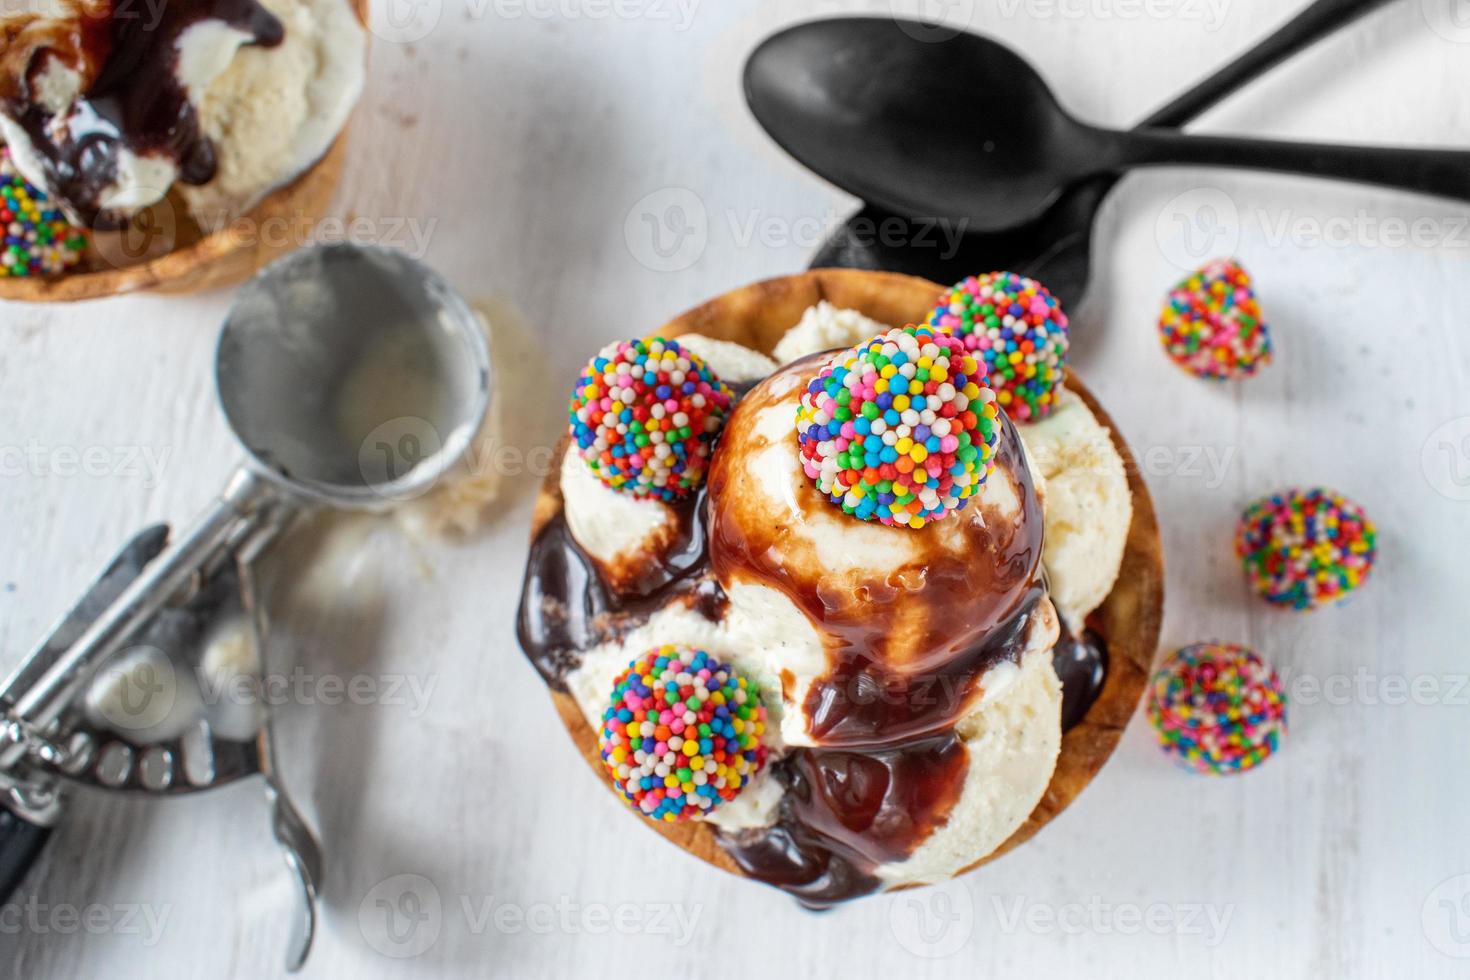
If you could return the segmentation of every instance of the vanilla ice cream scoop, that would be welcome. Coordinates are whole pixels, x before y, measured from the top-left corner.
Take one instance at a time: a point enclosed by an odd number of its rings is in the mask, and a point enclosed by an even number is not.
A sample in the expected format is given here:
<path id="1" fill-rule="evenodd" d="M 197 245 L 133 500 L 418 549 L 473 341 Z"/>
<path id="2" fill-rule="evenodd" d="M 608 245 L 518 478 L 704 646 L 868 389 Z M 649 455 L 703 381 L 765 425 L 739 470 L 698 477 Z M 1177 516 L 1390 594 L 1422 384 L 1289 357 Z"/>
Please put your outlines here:
<path id="1" fill-rule="evenodd" d="M 1005 421 L 994 470 L 968 507 L 920 529 L 884 526 L 845 514 L 803 473 L 792 431 L 800 394 L 831 357 L 817 354 L 788 365 L 754 388 L 732 413 L 710 471 L 708 508 L 710 565 L 731 606 L 726 620 L 766 625 L 743 630 L 765 659 L 763 674 L 779 676 L 784 757 L 779 776 L 791 786 L 771 826 L 727 835 L 724 846 L 749 874 L 785 884 L 809 900 L 828 901 L 859 889 L 947 876 L 989 853 L 1024 821 L 1050 781 L 1060 740 L 1060 690 L 1048 656 L 1058 628 L 1041 576 L 1043 515 L 1018 435 Z"/>
<path id="2" fill-rule="evenodd" d="M 745 393 L 725 426 L 705 488 L 688 499 L 668 502 L 628 497 L 588 477 L 582 459 L 568 452 L 560 470 L 561 507 L 533 542 L 519 626 L 521 642 L 550 685 L 569 693 L 594 728 L 618 673 L 651 646 L 673 643 L 704 650 L 758 682 L 772 721 L 766 732 L 773 760 L 732 804 L 711 816 L 725 851 L 751 876 L 777 884 L 813 904 L 827 904 L 888 886 L 952 875 L 1005 841 L 1032 811 L 1050 782 L 1061 740 L 1061 690 L 1050 657 L 1059 629 L 1041 574 L 1043 514 L 1016 429 L 1004 423 L 993 472 L 964 510 L 917 530 L 861 521 L 831 503 L 802 471 L 795 428 L 796 402 L 828 357 L 816 354 L 777 370 Z M 731 366 L 751 360 L 726 349 Z"/>
<path id="3" fill-rule="evenodd" d="M 981 699 L 985 671 L 1017 655 L 1011 644 L 1022 636 L 1033 608 L 1045 598 L 1039 581 L 1043 520 L 1027 463 L 1014 429 L 1006 422 L 996 467 L 968 508 L 919 530 L 889 527 L 851 517 L 829 500 L 802 471 L 792 427 L 801 393 L 830 358 L 821 354 L 789 365 L 754 388 L 741 402 L 726 428 L 709 477 L 710 560 L 716 579 L 735 605 L 761 605 L 768 617 L 793 608 L 819 635 L 821 654 L 782 665 L 788 709 L 782 734 L 793 744 L 886 746 L 944 730 Z"/>
<path id="4" fill-rule="evenodd" d="M 669 333 L 703 356 L 739 397 L 714 448 L 706 482 L 687 497 L 659 501 L 622 494 L 592 476 L 579 456 L 570 452 L 538 498 L 517 631 L 527 656 L 546 681 L 562 719 L 584 753 L 592 752 L 619 674 L 653 647 L 676 645 L 705 651 L 759 686 L 769 762 L 726 807 L 659 830 L 697 857 L 781 888 L 813 906 L 953 876 L 1024 840 L 1068 804 L 1112 750 L 1156 644 L 1161 598 L 1156 539 L 1145 492 L 1125 464 L 1127 451 L 1086 389 L 1064 390 L 1048 424 L 995 423 L 993 469 L 965 506 L 916 528 L 866 521 L 845 496 L 835 504 L 804 464 L 797 405 L 838 349 L 865 342 L 929 308 L 937 286 L 891 274 L 825 270 L 750 285 L 690 311 L 670 324 Z"/>
<path id="5" fill-rule="evenodd" d="M 205 187 L 224 177 L 208 204 L 227 202 L 237 212 L 317 161 L 343 125 L 361 89 L 365 35 L 348 0 L 176 0 L 146 9 L 106 0 L 64 0 L 55 15 L 22 14 L 0 19 L 8 41 L 0 56 L 0 133 L 22 175 L 45 190 L 78 220 L 96 227 L 121 227 L 137 212 L 162 200 L 174 186 Z M 271 119 L 268 128 L 255 123 L 264 115 Z"/>

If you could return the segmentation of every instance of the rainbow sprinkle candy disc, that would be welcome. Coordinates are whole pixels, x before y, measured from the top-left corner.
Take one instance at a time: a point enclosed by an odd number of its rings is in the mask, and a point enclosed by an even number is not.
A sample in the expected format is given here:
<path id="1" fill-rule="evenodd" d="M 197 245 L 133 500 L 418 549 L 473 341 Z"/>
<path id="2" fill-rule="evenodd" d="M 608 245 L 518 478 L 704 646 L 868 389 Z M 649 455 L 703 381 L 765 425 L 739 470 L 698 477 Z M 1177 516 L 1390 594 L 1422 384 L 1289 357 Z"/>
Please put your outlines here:
<path id="1" fill-rule="evenodd" d="M 46 194 L 25 180 L 16 170 L 8 146 L 0 146 L 0 226 L 4 232 L 4 244 L 0 256 L 0 277 L 42 277 L 62 274 L 80 262 L 88 241 L 86 231 L 69 223 L 62 213 L 50 203 Z"/>
<path id="2" fill-rule="evenodd" d="M 1276 672 L 1253 651 L 1237 645 L 1203 643 L 1185 647 L 1170 655 L 1152 678 L 1148 704 L 1149 716 L 1164 751 L 1191 770 L 1208 775 L 1224 775 L 1248 771 L 1276 752 L 1286 732 L 1286 699 Z"/>
<path id="3" fill-rule="evenodd" d="M 616 787 L 633 807 L 652 820 L 672 822 L 703 815 L 736 797 L 766 762 L 766 749 L 762 741 L 766 718 L 757 686 L 704 651 L 667 644 L 636 659 L 616 679 L 608 708 L 604 711 L 599 743 L 604 767 Z"/>
<path id="4" fill-rule="evenodd" d="M 930 325 L 945 328 L 964 341 L 965 348 L 984 359 L 989 385 L 996 391 L 1001 408 L 1016 422 L 1030 422 L 1045 418 L 1055 406 L 1055 390 L 1064 381 L 1064 365 L 1069 343 L 1067 318 L 1056 298 L 1039 282 L 1011 272 L 995 272 L 967 278 L 941 297 L 929 320 Z"/>
<path id="5" fill-rule="evenodd" d="M 1198 377 L 1216 380 L 1251 376 L 1272 359 L 1271 339 L 1247 273 L 1234 259 L 1215 259 L 1176 285 L 1169 295 L 1158 322 L 1161 343 L 1169 358 Z"/>
<path id="6" fill-rule="evenodd" d="M 1236 534 L 1236 552 L 1254 589 L 1271 603 L 1307 611 L 1342 600 L 1368 577 L 1376 557 L 1377 530 L 1360 506 L 1330 490 L 1318 487 L 1307 490 L 1288 489 L 1252 503 L 1241 517 Z"/>
<path id="7" fill-rule="evenodd" d="M 804 472 L 830 500 L 860 519 L 913 528 L 944 518 L 962 507 L 987 478 L 1001 433 L 995 392 L 985 385 L 984 369 L 957 338 L 930 326 L 910 326 L 893 329 L 842 354 L 810 382 L 797 410 L 798 447 Z"/>
<path id="8" fill-rule="evenodd" d="M 671 501 L 697 490 L 704 477 L 716 438 L 733 402 L 731 390 L 711 372 L 703 360 L 671 340 L 651 336 L 642 340 L 620 341 L 605 347 L 584 369 L 573 392 L 569 412 L 570 432 L 581 456 L 607 487 Z"/>

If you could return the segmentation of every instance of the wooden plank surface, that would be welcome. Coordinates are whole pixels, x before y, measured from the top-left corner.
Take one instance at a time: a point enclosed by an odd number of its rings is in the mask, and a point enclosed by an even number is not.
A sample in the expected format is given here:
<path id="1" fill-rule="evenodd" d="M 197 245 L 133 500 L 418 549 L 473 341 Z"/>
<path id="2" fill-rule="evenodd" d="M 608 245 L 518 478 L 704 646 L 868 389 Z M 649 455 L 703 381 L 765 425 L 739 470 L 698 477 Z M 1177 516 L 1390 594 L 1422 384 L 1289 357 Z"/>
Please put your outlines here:
<path id="1" fill-rule="evenodd" d="M 1034 842 L 958 883 L 812 916 L 778 894 L 722 875 L 655 839 L 588 778 L 514 641 L 512 621 L 538 453 L 554 440 L 560 388 L 592 349 L 751 279 L 797 270 L 850 202 L 770 146 L 742 106 L 738 69 L 753 43 L 780 24 L 850 10 L 915 12 L 920 0 L 853 4 L 816 0 L 422 0 L 431 29 L 407 43 L 402 9 L 375 11 L 380 34 L 337 208 L 367 233 L 422 252 L 468 295 L 491 306 L 518 431 L 504 437 L 505 501 L 485 531 L 459 543 L 412 543 L 390 524 L 364 525 L 300 587 L 282 647 L 302 665 L 303 689 L 283 711 L 288 777 L 329 851 L 324 923 L 306 977 L 735 976 L 1455 976 L 1470 953 L 1467 595 L 1470 589 L 1470 206 L 1413 196 L 1283 177 L 1174 169 L 1132 176 L 1113 195 L 1097 228 L 1095 289 L 1074 315 L 1075 361 L 1143 461 L 1164 527 L 1168 569 L 1167 645 L 1212 638 L 1257 644 L 1289 675 L 1292 731 L 1281 758 L 1241 780 L 1191 779 L 1167 765 L 1138 718 L 1096 782 Z M 0 661 L 13 662 L 126 535 L 151 520 L 185 520 L 216 489 L 235 457 L 208 379 L 212 340 L 229 295 L 129 297 L 61 308 L 0 306 Z M 281 972 L 290 896 L 258 785 L 160 804 L 81 796 L 18 904 L 0 915 L 0 959 L 23 977 L 271 976 Z M 1470 127 L 1470 22 L 1455 0 L 1403 0 L 1300 57 L 1202 121 L 1208 131 L 1415 144 L 1463 144 Z M 1297 0 L 957 0 L 948 14 L 1023 48 L 1075 114 L 1125 126 L 1286 19 Z M 1306 617 L 1271 610 L 1249 595 L 1229 550 L 1234 517 L 1252 497 L 1286 484 L 1322 482 L 1355 496 L 1381 525 L 1381 562 L 1363 594 L 1346 607 Z M 1254 272 L 1278 348 L 1277 364 L 1243 387 L 1209 386 L 1175 370 L 1159 353 L 1151 324 L 1181 264 L 1232 251 Z M 317 681 L 326 676 L 373 678 L 376 696 L 338 704 Z"/>

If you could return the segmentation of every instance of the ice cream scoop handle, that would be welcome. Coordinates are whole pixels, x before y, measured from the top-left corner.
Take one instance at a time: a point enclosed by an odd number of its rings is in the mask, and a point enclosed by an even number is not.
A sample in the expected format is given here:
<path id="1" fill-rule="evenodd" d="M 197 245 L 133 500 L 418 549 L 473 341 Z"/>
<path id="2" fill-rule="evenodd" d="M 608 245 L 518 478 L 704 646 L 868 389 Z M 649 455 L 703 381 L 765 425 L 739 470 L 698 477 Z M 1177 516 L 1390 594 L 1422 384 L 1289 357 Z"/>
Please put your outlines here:
<path id="1" fill-rule="evenodd" d="M 148 618 L 179 591 L 230 538 L 240 532 L 242 523 L 257 522 L 267 503 L 280 498 L 281 492 L 262 476 L 243 466 L 230 480 L 208 511 L 146 568 L 35 681 L 17 695 L 8 713 L 8 742 L 0 747 L 0 772 L 10 769 L 29 752 L 28 734 L 42 732 L 70 702 L 75 689 L 86 681 L 91 671 L 125 643 Z"/>
<path id="2" fill-rule="evenodd" d="M 0 902 L 9 902 L 40 854 L 51 833 L 51 828 L 27 821 L 0 805 Z"/>

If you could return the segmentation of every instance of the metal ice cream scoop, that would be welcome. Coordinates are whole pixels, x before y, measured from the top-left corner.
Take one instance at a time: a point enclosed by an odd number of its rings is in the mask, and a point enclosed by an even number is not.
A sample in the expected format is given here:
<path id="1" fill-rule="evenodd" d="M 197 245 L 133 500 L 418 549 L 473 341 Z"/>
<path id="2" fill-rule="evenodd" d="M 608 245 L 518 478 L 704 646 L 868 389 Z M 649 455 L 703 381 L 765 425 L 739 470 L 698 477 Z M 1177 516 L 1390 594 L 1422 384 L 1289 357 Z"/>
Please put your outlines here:
<path id="1" fill-rule="evenodd" d="M 226 681 L 266 676 L 266 619 L 253 582 L 252 562 L 303 510 L 313 507 L 380 509 L 422 493 L 457 462 L 485 417 L 491 388 L 490 356 L 484 335 L 472 310 L 439 276 L 401 253 L 384 248 L 337 245 L 301 250 L 270 266 L 243 287 L 221 330 L 214 364 L 219 403 L 246 456 L 207 511 L 170 543 L 168 526 L 149 527 L 134 538 L 0 689 L 0 900 L 17 886 L 62 812 L 66 782 L 158 794 L 193 792 L 260 772 L 273 806 L 273 830 L 301 886 L 302 904 L 293 933 L 287 966 L 300 967 L 311 944 L 321 866 L 320 848 L 277 778 L 269 712 L 248 699 L 201 696 Z"/>

